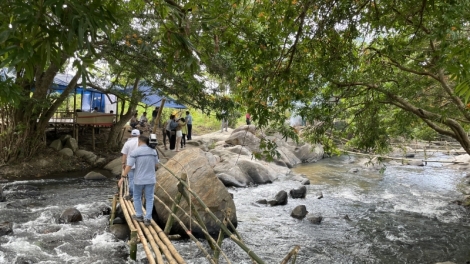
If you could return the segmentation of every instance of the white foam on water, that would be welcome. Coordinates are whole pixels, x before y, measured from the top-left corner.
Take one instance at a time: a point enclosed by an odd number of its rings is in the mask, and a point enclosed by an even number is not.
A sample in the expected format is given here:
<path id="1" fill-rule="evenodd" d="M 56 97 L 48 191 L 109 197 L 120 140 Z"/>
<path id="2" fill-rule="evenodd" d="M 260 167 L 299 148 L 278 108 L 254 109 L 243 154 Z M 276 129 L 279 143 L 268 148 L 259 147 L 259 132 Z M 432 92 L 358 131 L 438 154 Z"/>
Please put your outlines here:
<path id="1" fill-rule="evenodd" d="M 29 210 L 34 213 L 34 212 L 45 211 L 52 211 L 56 209 L 60 209 L 60 207 L 58 206 L 45 206 L 47 207 L 33 208 Z"/>
<path id="2" fill-rule="evenodd" d="M 53 256 L 42 251 L 42 250 L 39 246 L 32 244 L 28 241 L 25 240 L 28 238 L 16 238 L 11 240 L 5 244 L 2 245 L 3 248 L 9 249 L 14 252 L 19 256 L 40 256 L 40 255 L 49 257 L 53 257 Z"/>
<path id="3" fill-rule="evenodd" d="M 92 245 L 85 247 L 85 250 L 94 251 L 108 251 L 110 250 L 114 251 L 118 246 L 125 245 L 125 242 L 121 241 L 116 241 L 113 234 L 106 232 L 103 233 L 97 235 L 91 240 L 92 244 Z"/>
<path id="4" fill-rule="evenodd" d="M 74 263 L 78 263 L 83 261 L 80 257 L 76 257 L 72 256 L 61 250 L 61 247 L 70 243 L 66 243 L 59 246 L 54 249 L 57 254 L 57 257 L 60 258 L 62 263 L 67 263 L 71 262 Z"/>
<path id="5" fill-rule="evenodd" d="M 0 251 L 0 263 L 7 263 L 7 260 L 4 252 Z"/>

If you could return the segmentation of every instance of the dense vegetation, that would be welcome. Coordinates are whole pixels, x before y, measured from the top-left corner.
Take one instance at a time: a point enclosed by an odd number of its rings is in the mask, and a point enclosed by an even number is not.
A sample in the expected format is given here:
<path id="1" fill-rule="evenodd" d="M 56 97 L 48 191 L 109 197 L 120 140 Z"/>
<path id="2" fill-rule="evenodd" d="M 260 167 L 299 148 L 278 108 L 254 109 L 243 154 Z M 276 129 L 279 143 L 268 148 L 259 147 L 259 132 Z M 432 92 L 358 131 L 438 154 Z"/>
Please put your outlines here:
<path id="1" fill-rule="evenodd" d="M 272 126 L 288 136 L 296 137 L 295 131 L 285 126 L 285 113 L 294 109 L 312 125 L 306 133 L 311 141 L 323 143 L 327 148 L 332 148 L 332 137 L 348 138 L 350 145 L 369 151 L 386 149 L 390 137 L 399 135 L 412 136 L 424 125 L 438 133 L 456 139 L 470 154 L 470 141 L 466 132 L 470 116 L 466 103 L 470 93 L 469 84 L 468 38 L 470 2 L 441 0 L 405 1 L 385 0 L 336 0 L 246 1 L 198 0 L 181 1 L 167 0 L 92 0 L 5 0 L 0 2 L 0 66 L 11 69 L 16 78 L 2 78 L 0 82 L 1 126 L 0 134 L 1 162 L 30 157 L 42 146 L 43 132 L 52 114 L 77 84 L 112 90 L 119 86 L 135 87 L 132 96 L 120 95 L 131 101 L 121 114 L 125 123 L 135 109 L 139 96 L 136 87 L 145 82 L 206 113 L 246 109 L 260 126 Z M 71 65 L 76 73 L 65 93 L 52 98 L 47 91 L 55 75 Z M 331 130 L 337 119 L 346 123 L 343 130 Z M 109 143 L 115 142 L 115 133 L 110 133 Z"/>

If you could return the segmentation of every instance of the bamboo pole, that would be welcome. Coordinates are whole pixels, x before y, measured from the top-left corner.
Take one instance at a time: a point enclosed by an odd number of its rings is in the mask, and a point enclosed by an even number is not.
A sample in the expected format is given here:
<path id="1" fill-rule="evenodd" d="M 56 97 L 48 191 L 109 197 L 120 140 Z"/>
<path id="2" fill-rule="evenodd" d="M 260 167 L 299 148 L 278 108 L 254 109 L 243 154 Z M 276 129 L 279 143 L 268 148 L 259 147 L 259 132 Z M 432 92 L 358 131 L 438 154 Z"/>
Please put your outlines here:
<path id="1" fill-rule="evenodd" d="M 251 250 L 242 242 L 225 226 L 223 226 L 222 222 L 215 216 L 207 206 L 197 194 L 189 188 L 185 182 L 181 181 L 180 181 L 197 200 L 207 213 L 221 228 L 230 238 L 233 241 L 241 248 L 255 261 L 259 264 L 264 264 L 265 262 Z M 179 180 L 178 178 L 172 171 L 162 164 L 160 165 L 168 171 L 175 177 Z"/>
<path id="2" fill-rule="evenodd" d="M 196 221 L 186 212 L 184 210 L 181 206 L 178 205 L 178 207 L 184 214 L 189 220 L 190 218 L 192 222 L 199 227 L 204 234 L 208 236 L 205 237 L 209 238 L 212 243 L 217 246 L 217 244 L 215 240 L 210 235 L 207 230 L 207 228 L 205 229 L 201 227 L 197 221 Z M 222 248 L 218 248 L 221 252 L 225 259 L 228 264 L 230 264 L 231 263 L 227 256 L 221 249 Z M 162 190 L 170 197 L 170 196 L 163 188 Z M 163 204 L 163 203 L 159 198 L 158 200 L 159 202 Z M 167 210 L 168 208 L 164 203 L 164 207 L 165 206 Z M 155 197 L 154 195 L 155 199 L 157 199 L 156 195 Z"/>
<path id="3" fill-rule="evenodd" d="M 217 244 L 218 247 L 214 250 L 214 259 L 217 264 L 218 264 L 219 260 L 220 253 L 219 248 L 221 248 L 224 236 L 224 232 L 221 230 L 220 230 L 218 235 Z M 223 223 L 225 225 L 227 225 L 227 219 L 231 218 L 230 217 L 228 212 L 224 218 Z"/>
<path id="4" fill-rule="evenodd" d="M 175 220 L 176 220 L 185 231 L 187 233 L 191 240 L 193 240 L 199 248 L 205 255 L 205 256 L 212 264 L 216 264 L 209 254 L 204 248 L 197 238 L 195 238 L 180 219 L 178 216 L 174 215 Z M 158 196 L 154 195 L 154 198 L 164 206 L 167 211 L 171 212 L 171 210 Z"/>
<path id="5" fill-rule="evenodd" d="M 299 250 L 300 250 L 300 246 L 296 245 L 288 254 L 281 262 L 280 264 L 288 264 L 286 263 L 290 260 L 293 255 L 294 257 L 292 264 L 295 264 L 296 257 Z"/>
<path id="6" fill-rule="evenodd" d="M 178 192 L 175 198 L 171 208 L 171 214 L 169 214 L 164 230 L 164 232 L 167 236 L 169 234 L 172 227 L 174 221 L 173 214 L 176 214 L 178 207 L 182 197 L 182 193 L 180 192 Z M 181 175 L 181 179 L 184 181 L 188 180 L 187 179 L 187 175 L 186 173 L 182 173 Z"/>
<path id="7" fill-rule="evenodd" d="M 155 230 L 160 239 L 171 253 L 174 258 L 178 263 L 179 264 L 186 264 L 186 263 L 174 246 L 169 239 L 165 234 L 161 228 L 152 220 L 151 222 L 152 226 Z"/>
<path id="8" fill-rule="evenodd" d="M 165 243 L 158 233 L 159 233 L 163 232 L 160 227 L 156 224 L 154 220 L 152 218 L 151 223 L 151 227 L 147 227 L 152 235 L 160 248 L 170 263 L 171 264 L 184 264 L 186 263 L 174 247 L 172 243 L 168 240 L 167 239 L 168 243 Z M 162 234 L 163 237 L 166 237 L 166 234 Z M 143 211 L 145 214 L 145 210 L 143 207 Z"/>
<path id="9" fill-rule="evenodd" d="M 137 231 L 136 229 L 132 229 L 131 231 L 130 242 L 129 240 L 130 248 L 130 259 L 134 261 L 136 261 L 137 249 L 137 244 L 138 236 Z"/>
<path id="10" fill-rule="evenodd" d="M 117 196 L 119 195 L 115 194 L 113 197 L 111 212 L 110 219 L 110 226 L 114 224 L 113 223 L 115 216 L 117 201 Z"/>
<path id="11" fill-rule="evenodd" d="M 142 230 L 145 235 L 147 241 L 150 245 L 150 246 L 153 250 L 157 260 L 156 262 L 160 264 L 164 264 L 163 259 L 160 251 L 154 238 L 148 228 L 142 222 L 138 222 L 136 221 L 140 228 Z M 128 208 L 129 212 L 130 212 L 135 215 L 135 211 L 130 201 L 126 201 Z"/>
<path id="12" fill-rule="evenodd" d="M 204 222 L 200 216 L 193 203 L 191 203 L 191 199 L 185 190 L 184 186 L 180 183 L 178 186 L 179 193 L 182 193 L 183 198 L 184 197 L 188 204 L 190 208 L 189 208 L 192 212 L 196 220 L 199 224 L 202 230 L 207 230 L 207 228 Z M 216 248 L 213 242 L 213 238 L 206 232 L 203 232 L 206 239 L 208 243 L 212 250 Z"/>
<path id="13" fill-rule="evenodd" d="M 126 202 L 121 196 L 120 200 L 124 213 L 126 220 L 129 225 L 132 223 L 134 227 L 137 231 L 141 242 L 145 252 L 150 264 L 156 264 L 153 255 L 150 250 L 148 246 L 147 242 L 141 229 L 136 220 L 131 219 L 128 208 Z"/>
<path id="14" fill-rule="evenodd" d="M 187 212 L 186 213 L 182 207 L 178 205 L 178 207 L 185 215 L 187 217 L 192 220 L 193 223 L 197 225 L 206 236 L 207 237 L 211 240 L 212 244 L 217 245 L 217 243 L 209 234 L 206 229 L 202 228 L 197 221 L 195 221 Z M 227 256 L 222 250 L 223 249 L 219 248 L 217 249 L 221 250 L 222 254 L 227 262 L 229 264 L 230 264 L 230 261 Z M 163 204 L 167 210 L 169 210 L 168 208 L 158 197 L 154 195 L 155 199 L 159 202 Z M 166 236 L 165 237 L 166 239 L 170 239 Z M 165 192 L 168 196 L 170 196 L 169 194 Z M 182 228 L 186 228 L 185 226 Z M 165 191 L 164 189 L 163 191 Z"/>

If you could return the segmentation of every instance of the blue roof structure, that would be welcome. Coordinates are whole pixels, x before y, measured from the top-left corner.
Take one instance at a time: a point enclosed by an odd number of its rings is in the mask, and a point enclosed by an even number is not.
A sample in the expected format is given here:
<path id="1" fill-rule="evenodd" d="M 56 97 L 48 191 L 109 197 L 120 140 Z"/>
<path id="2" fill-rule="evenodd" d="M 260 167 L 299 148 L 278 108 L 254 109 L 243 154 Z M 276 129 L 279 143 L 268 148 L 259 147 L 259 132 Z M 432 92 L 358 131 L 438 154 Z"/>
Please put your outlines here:
<path id="1" fill-rule="evenodd" d="M 171 98 L 163 96 L 160 91 L 150 86 L 144 85 L 140 85 L 138 89 L 144 95 L 141 101 L 143 103 L 150 106 L 160 106 L 162 98 L 166 98 L 164 107 L 179 109 L 184 109 L 188 108 L 184 105 L 179 103 L 175 100 Z M 63 90 L 68 84 L 73 77 L 73 75 L 67 74 L 57 74 L 54 80 L 54 85 L 53 89 L 58 90 Z M 90 88 L 84 89 L 80 87 L 76 89 L 79 94 L 85 91 L 96 93 L 103 93 L 95 89 Z M 127 94 L 131 94 L 131 89 L 127 87 L 123 92 Z"/>

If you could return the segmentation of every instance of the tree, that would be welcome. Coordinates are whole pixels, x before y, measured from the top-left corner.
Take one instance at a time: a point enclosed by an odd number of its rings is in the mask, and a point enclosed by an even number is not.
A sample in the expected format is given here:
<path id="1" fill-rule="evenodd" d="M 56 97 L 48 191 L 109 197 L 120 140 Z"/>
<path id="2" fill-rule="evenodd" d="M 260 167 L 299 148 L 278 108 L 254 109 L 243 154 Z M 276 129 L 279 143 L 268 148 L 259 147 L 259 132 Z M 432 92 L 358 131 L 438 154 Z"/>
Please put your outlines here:
<path id="1" fill-rule="evenodd" d="M 440 134 L 455 138 L 469 154 L 470 142 L 466 132 L 470 118 L 465 99 L 456 92 L 456 88 L 465 86 L 470 65 L 468 61 L 469 45 L 468 31 L 470 3 L 463 1 L 372 1 L 342 1 L 338 0 L 312 1 L 297 1 L 256 2 L 239 8 L 251 11 L 237 17 L 237 21 L 220 39 L 226 43 L 227 52 L 236 58 L 239 82 L 235 92 L 238 99 L 246 104 L 254 119 L 269 117 L 258 120 L 260 125 L 266 125 L 268 120 L 280 125 L 285 121 L 284 112 L 294 108 L 294 103 L 304 105 L 298 109 L 300 114 L 309 120 L 322 124 L 309 130 L 308 136 L 312 141 L 324 143 L 327 147 L 331 145 L 330 130 L 336 119 L 345 120 L 348 124 L 343 131 L 332 131 L 338 136 L 352 135 L 351 145 L 367 150 L 385 150 L 390 136 L 410 132 L 408 128 L 420 122 L 425 124 Z M 231 42 L 227 32 L 241 29 L 239 41 Z"/>
<path id="2" fill-rule="evenodd" d="M 85 68 L 94 62 L 95 48 L 111 29 L 116 21 L 117 8 L 116 1 L 99 0 L 86 2 L 80 1 L 64 1 L 60 0 L 50 1 L 41 1 L 5 0 L 0 3 L 0 68 L 9 67 L 15 75 L 14 83 L 2 83 L 5 87 L 20 94 L 18 104 L 5 103 L 1 105 L 2 118 L 1 122 L 8 125 L 0 136 L 0 145 L 1 149 L 0 162 L 5 162 L 13 160 L 19 157 L 27 158 L 33 155 L 43 144 L 44 131 L 55 111 L 74 88 L 80 78 L 85 79 L 86 72 Z M 76 73 L 63 93 L 58 97 L 51 97 L 49 90 L 57 73 L 65 67 L 68 62 L 72 62 L 76 69 Z"/>

